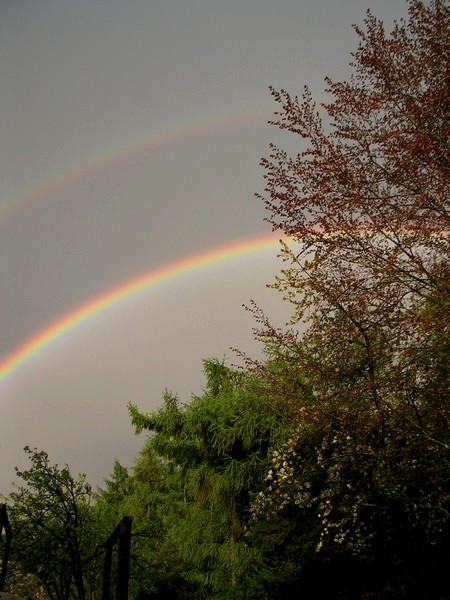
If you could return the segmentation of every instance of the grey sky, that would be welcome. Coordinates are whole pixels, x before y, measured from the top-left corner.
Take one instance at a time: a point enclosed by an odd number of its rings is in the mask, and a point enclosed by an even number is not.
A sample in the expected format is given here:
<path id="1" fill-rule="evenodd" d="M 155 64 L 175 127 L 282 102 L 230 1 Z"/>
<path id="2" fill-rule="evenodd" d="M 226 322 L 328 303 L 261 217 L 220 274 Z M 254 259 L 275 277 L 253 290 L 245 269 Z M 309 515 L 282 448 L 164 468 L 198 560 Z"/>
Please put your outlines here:
<path id="1" fill-rule="evenodd" d="M 0 268 L 0 356 L 4 356 L 57 317 L 124 280 L 169 261 L 226 242 L 269 232 L 262 206 L 252 195 L 264 187 L 259 161 L 270 141 L 292 144 L 286 136 L 265 124 L 266 118 L 237 118 L 246 111 L 272 107 L 268 85 L 299 93 L 305 83 L 321 98 L 325 74 L 339 80 L 348 74 L 349 53 L 358 42 L 350 24 L 361 21 L 368 6 L 388 24 L 406 13 L 406 3 L 400 0 L 0 0 Z M 187 399 L 202 386 L 201 358 L 228 355 L 232 363 L 231 345 L 256 354 L 251 332 L 252 321 L 240 305 L 254 298 L 280 326 L 289 314 L 280 297 L 264 288 L 280 266 L 271 252 L 262 253 L 192 273 L 130 299 L 77 328 L 32 358 L 0 385 L 0 492 L 8 493 L 14 465 L 23 465 L 22 447 L 28 444 L 49 451 L 51 459 L 85 472 L 95 484 L 108 475 L 115 457 L 129 465 L 143 439 L 135 439 L 125 411 L 129 400 L 147 410 L 157 405 L 166 386 Z M 210 117 L 217 126 L 199 128 L 191 134 L 112 162 L 29 202 L 2 220 L 1 205 L 69 169 L 114 148 L 118 156 L 125 143 Z"/>

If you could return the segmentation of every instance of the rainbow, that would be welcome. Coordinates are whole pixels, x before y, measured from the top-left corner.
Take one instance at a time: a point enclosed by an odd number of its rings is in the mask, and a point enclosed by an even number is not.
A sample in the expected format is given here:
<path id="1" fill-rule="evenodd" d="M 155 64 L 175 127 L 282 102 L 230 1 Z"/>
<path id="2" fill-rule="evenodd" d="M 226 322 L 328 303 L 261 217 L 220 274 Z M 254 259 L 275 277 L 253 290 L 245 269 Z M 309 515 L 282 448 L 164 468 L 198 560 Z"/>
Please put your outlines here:
<path id="1" fill-rule="evenodd" d="M 0 382 L 51 343 L 66 334 L 77 326 L 105 310 L 109 307 L 125 300 L 165 281 L 179 276 L 185 273 L 200 269 L 212 264 L 224 262 L 233 258 L 272 248 L 280 248 L 280 240 L 272 234 L 244 239 L 216 247 L 174 261 L 137 276 L 106 291 L 60 317 L 43 328 L 5 357 L 0 363 Z"/>
<path id="2" fill-rule="evenodd" d="M 187 121 L 146 135 L 132 138 L 125 142 L 97 150 L 89 155 L 74 159 L 65 165 L 7 196 L 0 201 L 0 223 L 11 217 L 23 207 L 50 196 L 71 185 L 90 174 L 115 165 L 145 152 L 149 152 L 170 144 L 179 143 L 192 138 L 220 132 L 230 128 L 253 123 L 265 123 L 273 114 L 273 103 L 266 104 L 256 107 L 246 107 Z"/>

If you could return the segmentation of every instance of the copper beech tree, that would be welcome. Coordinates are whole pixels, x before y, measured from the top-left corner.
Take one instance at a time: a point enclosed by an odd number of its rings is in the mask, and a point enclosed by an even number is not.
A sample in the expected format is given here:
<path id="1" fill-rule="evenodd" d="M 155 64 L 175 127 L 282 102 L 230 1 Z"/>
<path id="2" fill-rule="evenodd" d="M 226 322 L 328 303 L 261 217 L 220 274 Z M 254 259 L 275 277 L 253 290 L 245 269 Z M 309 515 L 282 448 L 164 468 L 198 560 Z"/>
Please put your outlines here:
<path id="1" fill-rule="evenodd" d="M 318 105 L 307 87 L 299 99 L 284 91 L 270 90 L 280 107 L 272 124 L 299 137 L 302 150 L 295 156 L 272 144 L 269 157 L 263 160 L 266 184 L 263 200 L 270 214 L 268 221 L 288 239 L 281 249 L 286 266 L 273 284 L 293 303 L 292 326 L 305 321 L 307 331 L 299 338 L 291 332 L 282 335 L 267 327 L 259 334 L 272 342 L 294 373 L 300 373 L 310 392 L 283 398 L 296 404 L 298 415 L 288 444 L 275 452 L 266 490 L 254 499 L 253 514 L 294 505 L 314 511 L 318 525 L 317 550 L 336 547 L 363 554 L 378 543 L 401 544 L 402 535 L 417 535 L 418 545 L 441 544 L 449 526 L 449 325 L 450 270 L 449 263 L 450 203 L 450 6 L 445 0 L 433 0 L 428 4 L 412 0 L 408 1 L 409 17 L 396 23 L 389 35 L 380 21 L 368 11 L 363 27 L 354 27 L 360 42 L 352 57 L 352 73 L 347 81 L 326 80 L 329 102 Z M 305 440 L 313 440 L 315 463 L 304 457 Z M 266 368 L 266 374 L 276 392 L 284 387 Z"/>

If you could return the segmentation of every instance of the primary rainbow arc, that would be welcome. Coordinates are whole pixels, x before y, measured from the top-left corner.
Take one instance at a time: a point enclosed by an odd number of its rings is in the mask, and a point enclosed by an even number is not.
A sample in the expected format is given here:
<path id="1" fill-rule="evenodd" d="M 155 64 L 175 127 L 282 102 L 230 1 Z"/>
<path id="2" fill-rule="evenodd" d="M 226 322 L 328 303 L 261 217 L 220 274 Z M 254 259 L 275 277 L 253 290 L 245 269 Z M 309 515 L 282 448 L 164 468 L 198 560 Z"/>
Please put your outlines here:
<path id="1" fill-rule="evenodd" d="M 177 260 L 151 270 L 118 285 L 104 292 L 60 317 L 46 326 L 5 357 L 0 363 L 0 382 L 52 342 L 73 329 L 79 324 L 93 317 L 109 307 L 122 301 L 129 297 L 140 293 L 166 280 L 174 278 L 187 272 L 196 270 L 214 263 L 219 263 L 237 257 L 257 252 L 266 249 L 279 247 L 280 242 L 278 237 L 271 234 L 246 239 L 217 247 Z"/>

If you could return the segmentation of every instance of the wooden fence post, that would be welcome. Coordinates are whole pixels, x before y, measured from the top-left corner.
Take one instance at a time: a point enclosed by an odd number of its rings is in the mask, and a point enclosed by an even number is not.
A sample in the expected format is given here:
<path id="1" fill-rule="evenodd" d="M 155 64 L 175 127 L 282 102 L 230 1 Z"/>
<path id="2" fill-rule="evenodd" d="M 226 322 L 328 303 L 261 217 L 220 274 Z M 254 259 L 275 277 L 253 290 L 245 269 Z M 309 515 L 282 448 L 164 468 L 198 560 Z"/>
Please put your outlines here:
<path id="1" fill-rule="evenodd" d="M 103 545 L 106 551 L 104 561 L 102 591 L 102 600 L 110 600 L 111 591 L 110 588 L 111 583 L 112 555 L 114 545 L 118 544 L 117 580 L 116 587 L 116 600 L 128 600 L 128 589 L 130 560 L 131 538 L 131 528 L 133 517 L 129 516 L 125 516 L 120 522 Z"/>
<path id="2" fill-rule="evenodd" d="M 12 537 L 12 532 L 9 521 L 7 513 L 7 509 L 6 504 L 0 504 L 0 538 L 4 529 L 5 530 L 6 538 L 0 574 L 0 591 L 4 591 L 4 584 L 5 586 L 7 567 L 9 558 L 11 541 Z"/>
<path id="3" fill-rule="evenodd" d="M 116 600 L 128 600 L 128 588 L 130 565 L 131 533 L 132 517 L 124 517 L 119 525 L 118 554 L 118 568 L 117 577 Z"/>
<path id="4" fill-rule="evenodd" d="M 113 546 L 111 545 L 110 547 L 106 547 L 103 569 L 102 592 L 102 600 L 110 600 L 110 590 L 111 578 L 112 558 L 112 554 Z"/>

